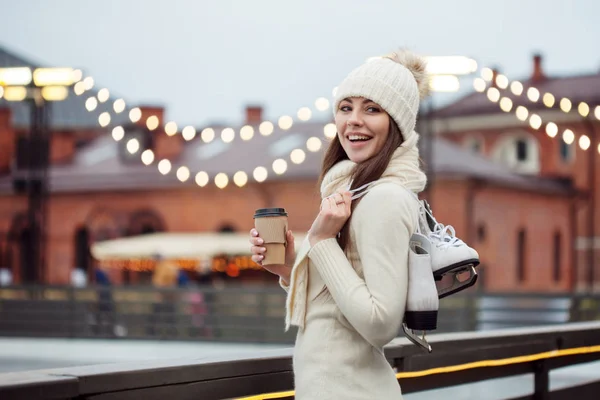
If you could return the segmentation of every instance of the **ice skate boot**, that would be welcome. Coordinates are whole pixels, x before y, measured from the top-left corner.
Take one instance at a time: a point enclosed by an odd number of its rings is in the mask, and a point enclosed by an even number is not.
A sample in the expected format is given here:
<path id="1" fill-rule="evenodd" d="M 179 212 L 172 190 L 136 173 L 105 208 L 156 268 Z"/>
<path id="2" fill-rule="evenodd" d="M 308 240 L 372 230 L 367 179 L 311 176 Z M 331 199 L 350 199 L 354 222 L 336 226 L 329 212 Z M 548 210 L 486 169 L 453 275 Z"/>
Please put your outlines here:
<path id="1" fill-rule="evenodd" d="M 452 274 L 453 282 L 450 286 L 438 289 L 438 294 L 440 299 L 468 288 L 474 285 L 477 280 L 477 274 L 475 267 L 479 265 L 480 261 L 477 251 L 470 247 L 463 241 L 455 236 L 455 231 L 452 226 L 439 223 L 434 217 L 429 205 L 425 200 L 421 200 L 422 207 L 421 207 L 418 230 L 416 234 L 424 236 L 431 242 L 431 258 L 433 275 L 436 281 L 441 281 L 444 275 Z M 457 276 L 467 271 L 469 275 L 467 279 L 461 280 Z"/>
<path id="2" fill-rule="evenodd" d="M 416 236 L 412 235 L 409 245 L 408 282 L 408 289 L 406 309 L 403 324 L 403 330 L 408 339 L 429 352 L 433 351 L 431 347 L 425 339 L 425 332 L 437 329 L 437 318 L 439 303 L 437 289 L 434 278 L 431 271 L 431 259 L 430 255 L 431 247 L 431 243 L 422 235 Z M 422 335 L 420 338 L 415 331 L 422 331 Z"/>

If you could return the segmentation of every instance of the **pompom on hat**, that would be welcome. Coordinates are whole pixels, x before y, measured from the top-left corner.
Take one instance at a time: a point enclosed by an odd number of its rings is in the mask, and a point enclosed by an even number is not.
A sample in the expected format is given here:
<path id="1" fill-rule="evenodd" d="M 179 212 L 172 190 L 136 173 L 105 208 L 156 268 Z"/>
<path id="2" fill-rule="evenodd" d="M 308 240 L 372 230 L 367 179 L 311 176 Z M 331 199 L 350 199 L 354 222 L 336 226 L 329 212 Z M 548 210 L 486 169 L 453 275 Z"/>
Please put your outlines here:
<path id="1" fill-rule="evenodd" d="M 335 96 L 333 112 L 336 113 L 340 103 L 343 99 L 351 97 L 361 97 L 369 99 L 380 105 L 398 125 L 404 140 L 404 144 L 410 147 L 416 146 L 418 135 L 414 130 L 415 129 L 420 100 L 428 94 L 429 84 L 429 79 L 426 72 L 426 63 L 423 58 L 407 50 L 400 50 L 384 56 L 371 58 L 367 62 L 351 71 L 338 87 Z"/>

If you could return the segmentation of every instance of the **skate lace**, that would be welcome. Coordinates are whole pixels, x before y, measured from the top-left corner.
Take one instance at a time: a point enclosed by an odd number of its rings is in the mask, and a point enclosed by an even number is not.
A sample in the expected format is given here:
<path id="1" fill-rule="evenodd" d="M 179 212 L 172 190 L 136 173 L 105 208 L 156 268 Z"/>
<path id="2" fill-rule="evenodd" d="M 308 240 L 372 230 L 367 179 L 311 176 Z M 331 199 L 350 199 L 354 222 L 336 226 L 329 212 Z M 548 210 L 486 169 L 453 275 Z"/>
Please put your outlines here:
<path id="1" fill-rule="evenodd" d="M 436 246 L 442 248 L 447 248 L 451 246 L 461 246 L 464 242 L 456 236 L 455 230 L 452 225 L 445 225 L 438 222 L 429 210 L 427 210 L 424 206 L 423 209 L 427 215 L 431 217 L 435 224 L 432 231 L 428 236 L 432 238 L 436 239 Z"/>

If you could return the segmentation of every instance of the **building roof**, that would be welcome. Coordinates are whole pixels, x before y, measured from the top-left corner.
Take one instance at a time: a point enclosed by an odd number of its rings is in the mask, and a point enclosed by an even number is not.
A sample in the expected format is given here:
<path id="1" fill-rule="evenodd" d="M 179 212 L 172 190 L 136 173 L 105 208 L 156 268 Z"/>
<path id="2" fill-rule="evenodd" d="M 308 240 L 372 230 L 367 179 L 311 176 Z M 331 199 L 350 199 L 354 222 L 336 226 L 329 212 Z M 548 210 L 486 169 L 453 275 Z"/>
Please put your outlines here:
<path id="1" fill-rule="evenodd" d="M 79 149 L 72 163 L 65 165 L 55 165 L 50 168 L 50 187 L 53 192 L 68 192 L 122 190 L 149 190 L 161 188 L 195 187 L 194 175 L 199 171 L 207 172 L 212 182 L 216 173 L 225 172 L 230 178 L 239 170 L 246 172 L 252 182 L 252 171 L 259 166 L 265 166 L 269 172 L 268 181 L 279 180 L 302 179 L 317 180 L 324 151 L 328 141 L 323 136 L 323 122 L 295 123 L 289 131 L 283 131 L 277 127 L 271 136 L 261 136 L 257 129 L 254 138 L 243 142 L 238 136 L 232 143 L 225 143 L 218 138 L 208 144 L 201 141 L 198 137 L 185 145 L 180 157 L 172 161 L 172 169 L 168 175 L 161 175 L 156 168 L 157 160 L 149 167 L 138 161 L 128 163 L 118 156 L 125 141 L 115 142 L 110 135 L 101 136 Z M 438 177 L 456 177 L 477 179 L 504 186 L 554 193 L 569 193 L 569 186 L 554 180 L 523 176 L 510 171 L 507 167 L 470 152 L 448 141 L 437 138 L 432 149 L 434 153 L 433 161 L 434 175 Z M 288 162 L 288 171 L 280 176 L 274 174 L 270 165 L 280 157 Z M 306 160 L 298 165 L 291 163 L 289 153 L 296 148 L 303 148 L 306 154 Z M 188 166 L 192 177 L 185 183 L 178 182 L 174 172 L 181 166 Z M 306 141 L 311 137 L 318 137 L 324 142 L 319 152 L 306 151 Z M 11 177 L 0 178 L 0 192 L 11 192 Z M 168 140 L 182 140 L 178 135 Z M 165 133 L 154 132 L 161 135 Z"/>
<path id="2" fill-rule="evenodd" d="M 79 130 L 98 129 L 98 116 L 105 111 L 110 111 L 115 123 L 119 124 L 127 122 L 127 111 L 115 116 L 112 107 L 112 101 L 110 100 L 104 103 L 100 103 L 94 112 L 88 112 L 84 105 L 87 98 L 97 95 L 97 91 L 93 89 L 84 93 L 82 96 L 77 96 L 71 87 L 69 95 L 64 101 L 51 103 L 51 123 L 53 130 L 68 130 L 75 129 Z M 30 110 L 28 102 L 8 102 L 4 98 L 0 98 L 0 107 L 7 107 L 11 109 L 13 124 L 17 129 L 24 129 L 28 128 L 30 119 Z M 50 66 L 33 62 L 5 49 L 0 46 L 0 68 L 13 67 L 21 67 L 25 66 L 33 68 Z"/>
<path id="3" fill-rule="evenodd" d="M 528 88 L 533 87 L 537 88 L 541 94 L 550 93 L 554 95 L 555 99 L 554 109 L 559 109 L 559 100 L 564 97 L 571 99 L 575 108 L 580 101 L 590 104 L 600 104 L 600 73 L 595 74 L 564 77 L 554 77 L 533 81 L 529 79 L 520 82 L 525 86 L 522 96 L 516 96 L 508 89 L 500 90 L 502 96 L 510 98 L 513 102 L 513 109 L 521 104 L 532 110 L 548 109 L 540 99 L 535 103 L 530 101 L 525 94 Z M 452 103 L 436 110 L 431 114 L 435 117 L 443 118 L 483 114 L 502 113 L 497 103 L 491 102 L 487 97 L 486 93 L 473 92 Z"/>

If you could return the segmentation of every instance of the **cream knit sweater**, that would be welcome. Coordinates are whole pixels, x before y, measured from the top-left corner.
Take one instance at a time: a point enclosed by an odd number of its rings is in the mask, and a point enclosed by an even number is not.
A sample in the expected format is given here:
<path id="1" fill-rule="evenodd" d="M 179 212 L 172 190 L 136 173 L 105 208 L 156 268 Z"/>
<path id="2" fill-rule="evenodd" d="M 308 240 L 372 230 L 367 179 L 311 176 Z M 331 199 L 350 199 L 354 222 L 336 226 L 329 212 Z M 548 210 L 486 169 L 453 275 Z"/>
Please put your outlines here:
<path id="1" fill-rule="evenodd" d="M 401 391 L 393 370 L 383 355 L 383 347 L 398 334 L 403 318 L 407 296 L 408 244 L 417 222 L 418 204 L 410 190 L 416 193 L 424 188 L 425 178 L 420 170 L 404 165 L 403 151 L 399 150 L 383 176 L 370 190 L 355 208 L 350 225 L 350 239 L 347 251 L 342 250 L 335 239 L 323 240 L 311 248 L 307 238 L 300 247 L 292 273 L 290 287 L 283 287 L 288 291 L 287 324 L 299 325 L 294 354 L 296 400 L 397 400 L 402 398 Z M 333 168 L 324 182 L 323 195 L 346 184 L 352 165 L 343 162 Z"/>

